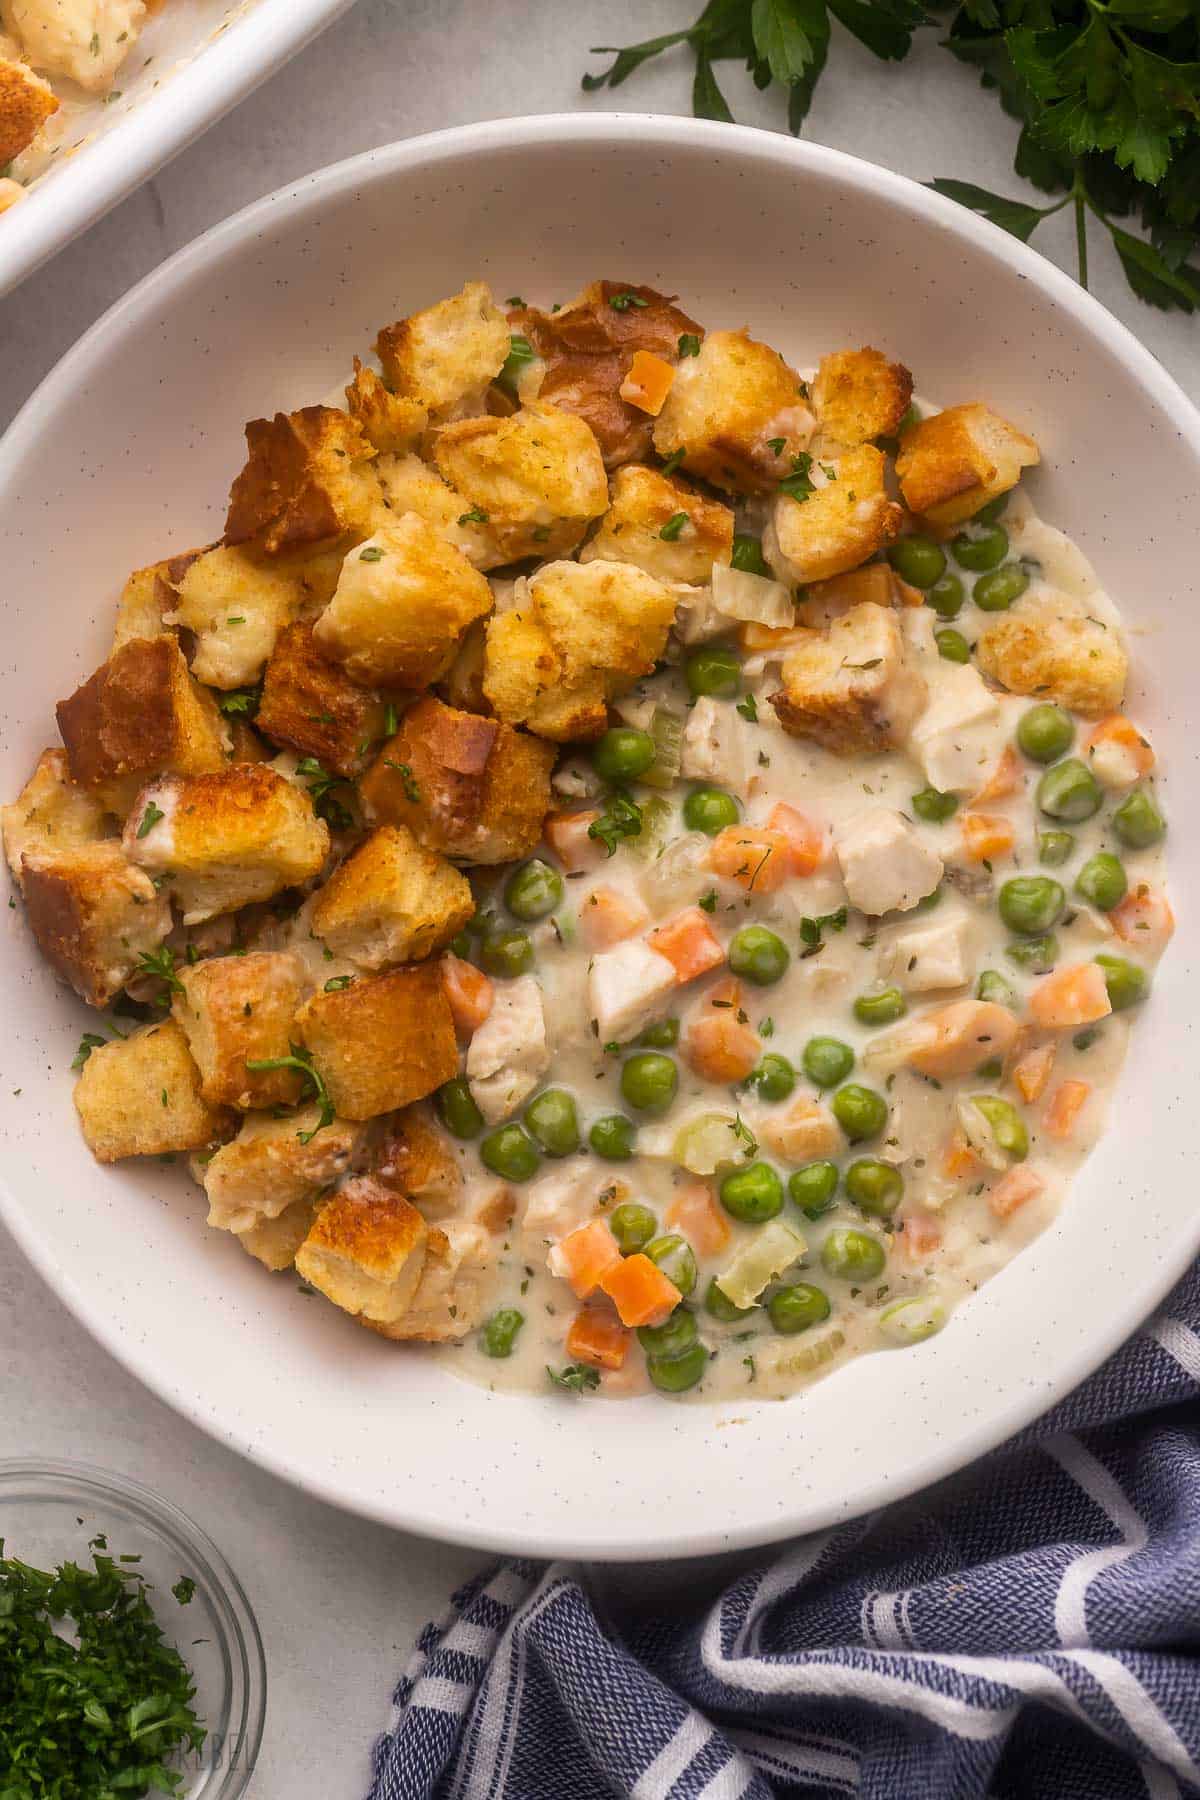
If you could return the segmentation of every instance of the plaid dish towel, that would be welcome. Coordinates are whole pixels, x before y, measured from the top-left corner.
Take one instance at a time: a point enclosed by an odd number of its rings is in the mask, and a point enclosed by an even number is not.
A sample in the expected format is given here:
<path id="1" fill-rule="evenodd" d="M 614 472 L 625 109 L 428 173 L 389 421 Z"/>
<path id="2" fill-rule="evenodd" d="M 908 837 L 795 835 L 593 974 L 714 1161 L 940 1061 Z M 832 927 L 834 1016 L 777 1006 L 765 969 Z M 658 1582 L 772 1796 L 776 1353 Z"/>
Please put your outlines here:
<path id="1" fill-rule="evenodd" d="M 463 1588 L 442 1621 L 427 1627 L 397 1690 L 392 1727 L 377 1745 L 370 1800 L 762 1800 L 854 1795 L 880 1800 L 1158 1800 L 1200 1792 L 1200 1269 L 1194 1269 L 1145 1328 L 1057 1409 L 969 1471 L 888 1510 L 800 1541 L 731 1580 L 717 1596 L 698 1595 L 694 1564 L 658 1596 L 623 1603 L 613 1573 L 509 1561 Z"/>

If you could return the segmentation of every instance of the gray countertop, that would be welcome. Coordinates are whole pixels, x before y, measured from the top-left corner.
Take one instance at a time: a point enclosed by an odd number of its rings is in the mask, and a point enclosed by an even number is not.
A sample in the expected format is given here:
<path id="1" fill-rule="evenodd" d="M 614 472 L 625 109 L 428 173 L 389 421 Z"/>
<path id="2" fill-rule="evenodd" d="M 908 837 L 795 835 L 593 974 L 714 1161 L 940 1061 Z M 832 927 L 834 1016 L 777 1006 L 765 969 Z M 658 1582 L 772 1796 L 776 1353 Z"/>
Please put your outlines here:
<path id="1" fill-rule="evenodd" d="M 263 1753 L 250 1791 L 255 1800 L 354 1800 L 365 1791 L 370 1745 L 415 1632 L 481 1559 L 353 1519 L 284 1486 L 209 1440 L 153 1398 L 91 1342 L 0 1230 L 0 1350 L 8 1376 L 0 1389 L 0 1440 L 6 1454 L 70 1455 L 125 1470 L 189 1510 L 223 1547 L 251 1593 L 266 1643 L 271 1695 Z M 0 427 L 83 330 L 138 279 L 212 223 L 299 174 L 393 139 L 490 117 L 612 105 L 611 95 L 584 96 L 578 85 L 590 41 L 624 42 L 680 27 L 699 9 L 691 0 L 617 0 L 565 6 L 553 0 L 361 0 L 356 9 L 174 163 L 0 304 Z M 1010 161 L 1017 128 L 977 88 L 974 77 L 930 43 L 900 73 L 841 38 L 810 121 L 810 136 L 924 180 L 945 174 L 1018 195 Z M 1158 313 L 1132 299 L 1106 245 L 1093 244 L 1093 289 L 1141 337 L 1190 393 L 1200 398 L 1200 322 Z M 636 75 L 615 99 L 642 111 L 687 112 L 690 80 L 676 56 Z M 754 92 L 739 70 L 726 80 L 727 94 L 743 122 L 780 127 L 779 102 Z M 1036 246 L 1071 267 L 1072 229 L 1065 212 L 1040 232 Z"/>

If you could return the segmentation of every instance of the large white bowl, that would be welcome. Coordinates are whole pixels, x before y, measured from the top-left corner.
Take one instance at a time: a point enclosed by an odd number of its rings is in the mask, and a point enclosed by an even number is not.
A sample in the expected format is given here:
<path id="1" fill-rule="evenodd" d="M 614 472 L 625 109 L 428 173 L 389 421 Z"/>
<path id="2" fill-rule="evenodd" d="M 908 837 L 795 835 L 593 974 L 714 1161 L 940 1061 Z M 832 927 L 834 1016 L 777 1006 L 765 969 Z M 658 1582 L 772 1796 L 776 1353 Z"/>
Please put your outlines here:
<path id="1" fill-rule="evenodd" d="M 1200 657 L 1200 417 L 1142 347 L 1061 273 L 1016 241 L 907 181 L 825 149 L 766 134 L 675 119 L 608 116 L 498 122 L 393 146 L 324 172 L 247 210 L 168 263 L 100 321 L 47 380 L 0 444 L 0 555 L 4 600 L 2 792 L 14 793 L 52 732 L 52 708 L 105 654 L 117 586 L 129 568 L 217 535 L 245 419 L 324 395 L 383 322 L 483 274 L 499 292 L 563 300 L 596 275 L 654 283 L 711 324 L 745 324 L 803 364 L 828 347 L 870 341 L 905 359 L 926 395 L 948 401 L 984 396 L 1038 436 L 1045 463 L 1031 484 L 1044 511 L 1083 544 L 1135 627 L 1136 704 L 1169 768 L 1174 884 L 1181 929 L 1138 1030 L 1108 1136 L 1074 1187 L 1058 1223 L 918 1350 L 867 1357 L 790 1403 L 711 1405 L 488 1396 L 417 1354 L 387 1346 L 203 1227 L 204 1199 L 180 1169 L 95 1166 L 71 1118 L 69 1063 L 86 1016 L 39 964 L 17 908 L 3 940 L 4 1217 L 47 1280 L 100 1340 L 154 1390 L 223 1441 L 331 1502 L 432 1535 L 526 1553 L 618 1558 L 677 1556 L 765 1542 L 866 1510 L 951 1472 L 1021 1427 L 1094 1368 L 1145 1317 L 1200 1244 L 1195 1192 L 1191 896 L 1200 830 L 1195 683 Z"/>

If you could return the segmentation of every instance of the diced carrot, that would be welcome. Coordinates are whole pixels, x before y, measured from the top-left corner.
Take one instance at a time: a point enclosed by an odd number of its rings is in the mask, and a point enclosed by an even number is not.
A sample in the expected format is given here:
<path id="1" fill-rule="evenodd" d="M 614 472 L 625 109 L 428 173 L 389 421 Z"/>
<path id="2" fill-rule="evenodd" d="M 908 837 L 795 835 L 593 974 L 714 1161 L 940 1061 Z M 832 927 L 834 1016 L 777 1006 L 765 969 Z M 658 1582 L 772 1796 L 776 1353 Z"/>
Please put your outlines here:
<path id="1" fill-rule="evenodd" d="M 844 1146 L 840 1129 L 831 1112 L 821 1103 L 810 1098 L 801 1098 L 793 1102 L 786 1112 L 769 1114 L 761 1126 L 761 1135 L 775 1153 L 786 1161 L 799 1163 L 828 1157 L 840 1153 Z"/>
<path id="2" fill-rule="evenodd" d="M 565 1346 L 568 1357 L 602 1369 L 620 1369 L 625 1362 L 631 1339 L 630 1332 L 609 1315 L 597 1308 L 585 1307 L 574 1318 L 567 1334 Z"/>
<path id="3" fill-rule="evenodd" d="M 718 1206 L 709 1186 L 701 1181 L 684 1186 L 674 1197 L 664 1215 L 664 1222 L 684 1235 L 702 1256 L 714 1255 L 726 1247 L 732 1234 L 728 1219 Z"/>
<path id="4" fill-rule="evenodd" d="M 594 888 L 580 906 L 580 922 L 584 937 L 591 948 L 602 949 L 629 938 L 642 929 L 650 915 L 640 898 L 602 883 Z"/>
<path id="5" fill-rule="evenodd" d="M 910 1261 L 917 1262 L 924 1261 L 941 1247 L 943 1236 L 941 1225 L 935 1217 L 925 1211 L 915 1211 L 904 1216 L 898 1221 L 900 1229 L 894 1240 L 904 1252 Z"/>
<path id="6" fill-rule="evenodd" d="M 745 622 L 740 626 L 738 634 L 740 648 L 745 655 L 782 654 L 811 639 L 811 629 L 804 626 L 791 626 L 773 627 L 754 622 Z"/>
<path id="7" fill-rule="evenodd" d="M 629 371 L 619 387 L 620 397 L 631 405 L 652 416 L 660 414 L 675 377 L 674 367 L 661 358 L 648 351 L 639 349 L 634 353 Z"/>
<path id="8" fill-rule="evenodd" d="M 925 603 L 925 596 L 922 590 L 913 587 L 893 572 L 893 581 L 899 603 L 902 607 L 909 608 L 919 607 Z"/>
<path id="9" fill-rule="evenodd" d="M 960 1180 L 974 1172 L 979 1166 L 979 1159 L 963 1132 L 956 1127 L 946 1145 L 942 1158 L 942 1173 L 949 1179 Z"/>
<path id="10" fill-rule="evenodd" d="M 606 853 L 603 843 L 588 836 L 589 828 L 599 817 L 597 809 L 584 809 L 572 812 L 554 813 L 547 816 L 543 830 L 547 842 L 568 874 L 576 874 L 598 866 L 606 860 Z"/>
<path id="11" fill-rule="evenodd" d="M 963 999 L 931 1012 L 914 1022 L 912 1029 L 912 1045 L 907 1054 L 908 1063 L 924 1074 L 939 1078 L 971 1073 L 984 1062 L 1005 1056 L 1017 1031 L 1017 1020 L 1008 1009 L 996 1003 Z"/>
<path id="12" fill-rule="evenodd" d="M 1069 1079 L 1060 1083 L 1050 1098 L 1043 1116 L 1043 1128 L 1049 1136 L 1062 1140 L 1071 1136 L 1076 1119 L 1091 1091 L 1090 1084 L 1079 1080 Z"/>
<path id="13" fill-rule="evenodd" d="M 708 865 L 716 874 L 734 881 L 748 892 L 769 893 L 778 890 L 793 874 L 791 842 L 781 831 L 764 828 L 736 825 L 725 827 L 714 839 L 708 855 Z"/>
<path id="14" fill-rule="evenodd" d="M 639 1252 L 618 1261 L 607 1270 L 599 1285 L 613 1302 L 623 1325 L 630 1328 L 662 1324 L 683 1298 L 680 1292 L 653 1260 Z"/>
<path id="15" fill-rule="evenodd" d="M 1125 942 L 1138 947 L 1154 956 L 1166 947 L 1174 931 L 1174 915 L 1165 894 L 1144 883 L 1138 883 L 1108 916 L 1118 936 Z"/>
<path id="16" fill-rule="evenodd" d="M 691 1069 L 702 1078 L 723 1085 L 733 1085 L 746 1079 L 758 1063 L 761 1047 L 758 1035 L 746 1024 L 740 1023 L 734 1014 L 711 1012 L 693 1021 L 684 1038 L 684 1055 Z"/>
<path id="17" fill-rule="evenodd" d="M 960 815 L 960 827 L 965 853 L 970 860 L 978 862 L 988 861 L 1011 852 L 1014 841 L 1014 830 L 1010 820 L 1000 815 L 967 812 Z"/>
<path id="18" fill-rule="evenodd" d="M 805 625 L 822 628 L 855 606 L 864 603 L 871 603 L 890 608 L 896 604 L 900 584 L 889 564 L 883 562 L 869 564 L 811 584 L 804 589 L 797 607 L 797 619 Z M 924 596 L 917 594 L 917 604 L 921 603 Z"/>
<path id="19" fill-rule="evenodd" d="M 648 934 L 647 942 L 652 949 L 673 964 L 680 984 L 686 983 L 719 966 L 725 961 L 725 953 L 705 914 L 697 907 L 689 907 Z"/>
<path id="20" fill-rule="evenodd" d="M 578 1298 L 586 1301 L 602 1284 L 605 1273 L 621 1260 L 620 1248 L 607 1222 L 602 1219 L 592 1219 L 564 1236 L 550 1251 L 548 1263 L 552 1273 L 567 1280 Z"/>
<path id="21" fill-rule="evenodd" d="M 1025 1103 L 1031 1103 L 1039 1099 L 1048 1085 L 1056 1055 L 1056 1047 L 1052 1042 L 1030 1048 L 1012 1066 L 1011 1077 Z"/>
<path id="22" fill-rule="evenodd" d="M 743 995 L 741 982 L 734 975 L 726 974 L 711 985 L 704 993 L 701 1003 L 707 1009 L 722 1012 L 736 1011 L 741 1007 Z"/>
<path id="23" fill-rule="evenodd" d="M 1009 797 L 1016 792 L 1021 784 L 1022 766 L 1012 746 L 1008 745 L 992 767 L 983 785 L 971 800 L 973 804 L 992 802 Z"/>
<path id="24" fill-rule="evenodd" d="M 486 1021 L 492 1009 L 494 996 L 493 984 L 489 977 L 471 963 L 449 952 L 442 957 L 443 983 L 457 1033 L 468 1038 Z"/>
<path id="25" fill-rule="evenodd" d="M 1102 968 L 1093 962 L 1068 965 L 1047 975 L 1034 986 L 1029 995 L 1029 1014 L 1036 1023 L 1049 1029 L 1070 1029 L 1096 1021 L 1109 1015 L 1112 1009 Z"/>
<path id="26" fill-rule="evenodd" d="M 1018 1164 L 1007 1171 L 989 1192 L 988 1201 L 990 1209 L 996 1217 L 1004 1219 L 1045 1190 L 1045 1181 L 1035 1170 L 1026 1165 Z"/>
<path id="27" fill-rule="evenodd" d="M 824 830 L 787 803 L 781 802 L 775 805 L 767 821 L 767 828 L 787 839 L 791 870 L 794 875 L 802 877 L 810 875 L 819 868 L 826 855 L 826 839 Z"/>
<path id="28" fill-rule="evenodd" d="M 1128 787 L 1153 770 L 1156 760 L 1152 747 L 1130 720 L 1121 714 L 1113 714 L 1100 721 L 1086 738 L 1085 747 L 1089 762 L 1099 779 L 1107 785 L 1115 787 Z"/>

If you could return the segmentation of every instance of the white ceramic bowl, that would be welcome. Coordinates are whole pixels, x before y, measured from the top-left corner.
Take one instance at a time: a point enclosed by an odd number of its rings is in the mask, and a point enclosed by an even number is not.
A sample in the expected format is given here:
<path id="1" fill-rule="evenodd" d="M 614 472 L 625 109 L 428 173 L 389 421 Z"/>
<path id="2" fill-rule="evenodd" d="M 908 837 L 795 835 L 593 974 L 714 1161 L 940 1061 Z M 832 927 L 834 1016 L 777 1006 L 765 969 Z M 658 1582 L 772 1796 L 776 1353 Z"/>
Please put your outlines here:
<path id="1" fill-rule="evenodd" d="M 1200 646 L 1200 418 L 1146 351 L 1063 274 L 1006 235 L 909 182 L 827 150 L 763 133 L 685 121 L 608 115 L 499 122 L 398 145 L 333 168 L 247 210 L 169 262 L 110 312 L 47 379 L 0 445 L 0 558 L 4 593 L 2 793 L 15 793 L 51 732 L 52 708 L 106 653 L 116 590 L 129 568 L 217 535 L 245 419 L 325 395 L 381 324 L 482 274 L 497 291 L 564 300 L 595 275 L 642 280 L 676 293 L 706 323 L 746 324 L 801 364 L 838 345 L 872 342 L 904 358 L 926 395 L 946 401 L 984 397 L 1037 435 L 1045 462 L 1031 484 L 1041 507 L 1092 555 L 1135 631 L 1136 709 L 1166 761 L 1179 932 L 1141 1023 L 1107 1136 L 1051 1229 L 919 1349 L 866 1357 L 791 1403 L 735 1406 L 488 1396 L 415 1353 L 392 1348 L 248 1259 L 232 1239 L 205 1229 L 203 1197 L 180 1169 L 94 1166 L 71 1119 L 69 1064 L 86 1015 L 37 961 L 18 909 L 5 913 L 0 1099 L 5 1109 L 4 1216 L 32 1260 L 89 1329 L 150 1387 L 220 1439 L 333 1503 L 435 1536 L 527 1553 L 619 1558 L 678 1556 L 774 1540 L 878 1505 L 951 1472 L 1021 1427 L 1086 1375 L 1142 1321 L 1200 1243 L 1195 1195 L 1191 899 L 1200 829 L 1194 689 Z"/>

